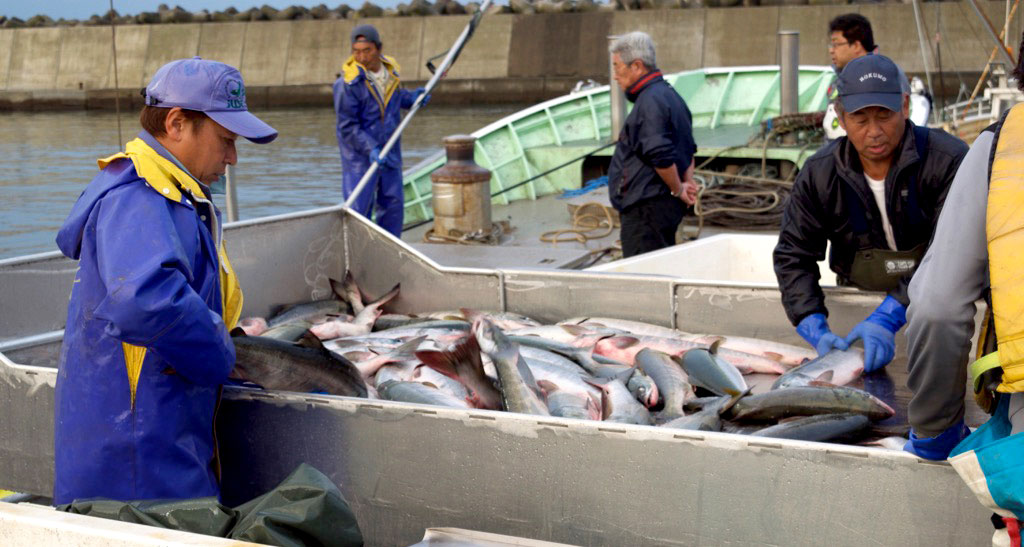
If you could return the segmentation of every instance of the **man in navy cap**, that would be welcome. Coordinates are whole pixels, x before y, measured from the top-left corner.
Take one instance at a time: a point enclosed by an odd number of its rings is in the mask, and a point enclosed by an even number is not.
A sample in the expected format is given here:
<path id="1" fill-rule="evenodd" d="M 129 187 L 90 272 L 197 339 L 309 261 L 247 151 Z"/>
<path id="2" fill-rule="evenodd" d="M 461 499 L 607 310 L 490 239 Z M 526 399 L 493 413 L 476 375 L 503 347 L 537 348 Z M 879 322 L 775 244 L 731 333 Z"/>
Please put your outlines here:
<path id="1" fill-rule="evenodd" d="M 98 161 L 101 171 L 85 188 L 58 234 L 57 243 L 63 254 L 80 262 L 71 293 L 56 386 L 54 503 L 59 504 L 93 496 L 123 500 L 217 496 L 219 492 L 213 426 L 220 389 L 235 364 L 235 351 L 229 333 L 242 311 L 242 294 L 223 245 L 220 213 L 212 202 L 212 189 L 237 159 L 235 142 L 239 135 L 259 144 L 274 141 L 278 132 L 247 111 L 245 88 L 240 72 L 231 66 L 196 58 L 173 61 L 159 69 L 145 90 L 140 132 L 122 152 Z"/>
<path id="2" fill-rule="evenodd" d="M 347 200 L 373 162 L 380 165 L 369 184 L 364 187 L 353 206 L 356 211 L 369 219 L 376 212 L 375 223 L 399 238 L 403 227 L 404 203 L 400 141 L 396 142 L 387 155 L 381 158 L 381 150 L 401 121 L 401 109 L 408 109 L 425 90 L 421 87 L 413 91 L 400 88 L 399 65 L 393 58 L 382 54 L 382 43 L 378 32 L 372 25 L 364 24 L 355 27 L 351 33 L 352 55 L 344 62 L 342 75 L 333 86 L 334 106 L 337 118 L 336 130 L 343 170 L 343 194 Z M 430 99 L 426 96 L 423 105 Z"/>
<path id="3" fill-rule="evenodd" d="M 852 59 L 838 76 L 837 115 L 847 134 L 821 149 L 805 163 L 797 178 L 783 216 L 778 243 L 774 251 L 774 264 L 786 313 L 800 335 L 822 355 L 834 348 L 844 350 L 857 339 L 863 340 L 866 373 L 882 368 L 894 358 L 896 332 L 906 323 L 907 285 L 929 242 L 953 176 L 968 147 L 960 140 L 942 131 L 915 126 L 908 121 L 908 95 L 901 90 L 900 71 L 893 61 L 878 54 Z M 826 244 L 831 242 L 830 266 L 842 284 L 888 294 L 879 307 L 844 338 L 830 332 L 817 262 L 825 259 Z"/>

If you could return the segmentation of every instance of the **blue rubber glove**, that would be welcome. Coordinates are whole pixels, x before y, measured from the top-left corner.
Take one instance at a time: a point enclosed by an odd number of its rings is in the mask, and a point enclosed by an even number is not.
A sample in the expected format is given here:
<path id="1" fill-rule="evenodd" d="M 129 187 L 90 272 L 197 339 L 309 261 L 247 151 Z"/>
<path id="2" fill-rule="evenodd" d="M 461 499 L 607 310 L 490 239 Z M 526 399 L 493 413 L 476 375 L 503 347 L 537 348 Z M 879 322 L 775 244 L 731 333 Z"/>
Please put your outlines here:
<path id="1" fill-rule="evenodd" d="M 938 461 L 947 459 L 951 451 L 965 438 L 971 433 L 962 419 L 955 424 L 937 436 L 924 438 L 918 437 L 911 428 L 909 439 L 904 446 L 904 451 L 911 453 L 925 459 Z"/>
<path id="2" fill-rule="evenodd" d="M 844 350 L 848 349 L 848 344 L 840 337 L 830 331 L 825 315 L 821 313 L 817 313 L 806 316 L 802 319 L 796 328 L 797 333 L 806 341 L 815 348 L 819 355 L 823 355 L 834 349 Z"/>
<path id="3" fill-rule="evenodd" d="M 417 98 L 421 95 L 425 95 L 422 101 L 421 106 L 426 106 L 429 102 L 431 98 L 430 94 L 426 94 L 426 89 L 421 87 L 414 90 L 415 98 Z"/>
<path id="4" fill-rule="evenodd" d="M 895 352 L 895 334 L 906 322 L 906 309 L 899 301 L 888 295 L 874 312 L 852 330 L 845 339 L 848 345 L 859 339 L 863 340 L 864 350 L 864 373 L 871 373 L 884 367 L 893 359 Z"/>
<path id="5" fill-rule="evenodd" d="M 370 151 L 369 155 L 369 159 L 371 163 L 381 163 L 382 166 L 384 164 L 380 160 L 380 148 L 375 147 Z"/>

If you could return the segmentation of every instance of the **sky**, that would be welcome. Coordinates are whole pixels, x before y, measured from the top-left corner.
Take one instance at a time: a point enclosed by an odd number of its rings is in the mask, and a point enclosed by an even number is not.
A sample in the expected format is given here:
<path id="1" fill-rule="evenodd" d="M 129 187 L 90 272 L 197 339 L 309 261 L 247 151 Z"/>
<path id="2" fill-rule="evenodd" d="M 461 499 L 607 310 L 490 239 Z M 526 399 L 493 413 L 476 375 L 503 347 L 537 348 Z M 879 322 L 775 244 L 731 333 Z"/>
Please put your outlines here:
<path id="1" fill-rule="evenodd" d="M 312 7 L 323 3 L 332 9 L 344 2 L 355 8 L 361 6 L 364 0 L 332 0 L 328 1 L 274 0 L 114 0 L 114 9 L 121 14 L 135 14 L 145 11 L 155 11 L 162 2 L 171 7 L 178 5 L 187 10 L 195 12 L 204 9 L 211 11 L 220 11 L 232 6 L 241 11 L 266 4 L 279 9 L 294 5 Z M 91 15 L 105 13 L 109 8 L 109 0 L 34 0 L 30 2 L 22 0 L 0 0 L 0 15 L 27 19 L 37 14 L 45 14 L 54 19 L 88 19 Z M 373 3 L 383 7 L 390 7 L 398 4 L 400 0 L 373 0 Z"/>

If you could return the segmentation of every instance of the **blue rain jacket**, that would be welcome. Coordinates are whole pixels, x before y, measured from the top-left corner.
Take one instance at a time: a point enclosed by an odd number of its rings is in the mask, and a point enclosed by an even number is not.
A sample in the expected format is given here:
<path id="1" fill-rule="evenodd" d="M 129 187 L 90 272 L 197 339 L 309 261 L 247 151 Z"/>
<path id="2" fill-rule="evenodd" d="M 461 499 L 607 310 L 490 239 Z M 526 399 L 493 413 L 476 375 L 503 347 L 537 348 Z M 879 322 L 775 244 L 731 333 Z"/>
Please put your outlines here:
<path id="1" fill-rule="evenodd" d="M 343 191 L 347 199 L 371 164 L 369 154 L 375 148 L 381 149 L 401 122 L 401 109 L 409 109 L 415 101 L 416 92 L 399 87 L 399 66 L 392 58 L 382 55 L 382 62 L 394 77 L 382 96 L 366 76 L 366 69 L 351 57 L 343 64 L 343 74 L 333 85 L 334 106 L 337 118 L 336 131 L 343 171 Z M 376 206 L 378 225 L 400 237 L 404 210 L 401 165 L 401 143 L 400 138 L 387 156 L 388 161 L 399 167 L 392 168 L 381 165 L 370 184 L 361 193 L 353 208 L 368 219 Z"/>
<path id="2" fill-rule="evenodd" d="M 84 498 L 103 497 L 124 500 L 218 496 L 220 491 L 214 469 L 215 445 L 213 426 L 220 388 L 234 365 L 234 347 L 222 317 L 221 267 L 234 277 L 226 260 L 218 260 L 220 217 L 214 205 L 197 201 L 197 195 L 168 180 L 141 179 L 131 158 L 110 161 L 83 191 L 56 238 L 62 253 L 80 261 L 71 294 L 56 387 L 54 504 L 61 504 Z M 173 158 L 145 131 L 127 149 Z M 137 385 L 133 394 L 126 366 L 141 359 Z M 241 306 L 240 294 L 230 307 Z"/>

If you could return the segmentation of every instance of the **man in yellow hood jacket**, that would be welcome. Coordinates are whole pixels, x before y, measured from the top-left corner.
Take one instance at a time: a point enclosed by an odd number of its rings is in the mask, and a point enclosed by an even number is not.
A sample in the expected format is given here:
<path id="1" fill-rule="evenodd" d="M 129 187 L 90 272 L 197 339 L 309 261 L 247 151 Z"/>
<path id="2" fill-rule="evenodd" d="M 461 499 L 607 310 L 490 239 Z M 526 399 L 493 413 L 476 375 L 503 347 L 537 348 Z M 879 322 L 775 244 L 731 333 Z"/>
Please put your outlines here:
<path id="1" fill-rule="evenodd" d="M 371 165 L 377 162 L 379 166 L 373 177 L 353 204 L 354 210 L 370 220 L 376 211 L 376 223 L 397 237 L 401 236 L 404 213 L 401 146 L 399 139 L 386 156 L 381 156 L 382 149 L 400 123 L 401 109 L 409 109 L 424 89 L 409 90 L 400 88 L 399 65 L 394 59 L 381 53 L 382 44 L 378 31 L 371 24 L 357 25 L 351 33 L 352 54 L 343 65 L 343 73 L 333 86 L 334 105 L 337 119 L 336 130 L 343 170 L 343 195 L 347 200 Z M 423 106 L 429 101 L 429 95 L 423 99 Z"/>
<path id="2" fill-rule="evenodd" d="M 243 79 L 234 67 L 197 58 L 173 61 L 159 69 L 146 89 L 139 136 L 126 144 L 126 151 L 98 161 L 101 172 L 87 185 L 58 234 L 57 243 L 64 255 L 80 261 L 70 300 L 56 387 L 54 503 L 61 504 L 84 498 L 101 497 L 121 500 L 194 498 L 219 495 L 213 426 L 220 388 L 234 366 L 235 352 L 229 333 L 241 313 L 242 295 L 224 248 L 219 210 L 212 203 L 211 189 L 223 176 L 227 165 L 236 163 L 235 139 L 240 135 L 260 144 L 272 141 L 278 132 L 247 111 Z"/>

